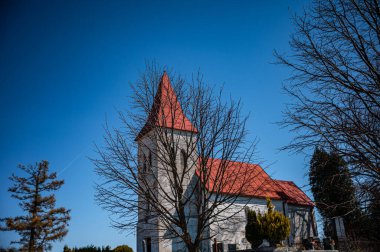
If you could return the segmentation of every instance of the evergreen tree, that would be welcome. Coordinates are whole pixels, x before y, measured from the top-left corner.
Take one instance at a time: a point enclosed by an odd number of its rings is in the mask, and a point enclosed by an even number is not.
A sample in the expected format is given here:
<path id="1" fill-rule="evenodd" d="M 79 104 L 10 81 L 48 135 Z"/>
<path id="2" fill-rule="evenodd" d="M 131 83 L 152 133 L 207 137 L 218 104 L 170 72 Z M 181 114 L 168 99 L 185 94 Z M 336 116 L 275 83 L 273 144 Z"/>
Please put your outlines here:
<path id="1" fill-rule="evenodd" d="M 262 242 L 264 238 L 260 221 L 258 218 L 258 214 L 253 210 L 247 210 L 247 223 L 245 231 L 246 238 L 251 244 L 253 249 L 259 246 Z"/>
<path id="2" fill-rule="evenodd" d="M 310 163 L 309 180 L 317 208 L 321 215 L 324 221 L 325 234 L 329 236 L 334 236 L 329 225 L 330 219 L 334 217 L 342 217 L 344 221 L 345 227 L 348 234 L 354 232 L 355 224 L 359 224 L 360 213 L 359 206 L 356 199 L 354 186 L 349 171 L 345 162 L 336 152 L 329 153 L 322 149 L 316 148 Z"/>
<path id="3" fill-rule="evenodd" d="M 380 231 L 379 233 L 380 227 L 380 186 L 379 184 L 378 188 L 374 188 L 369 192 L 368 199 L 369 204 L 366 210 L 365 226 L 365 230 L 368 238 L 377 242 L 380 242 Z"/>
<path id="4" fill-rule="evenodd" d="M 21 236 L 20 240 L 12 242 L 21 244 L 24 249 L 30 252 L 49 250 L 52 248 L 51 243 L 56 240 L 60 240 L 69 232 L 66 228 L 70 219 L 69 211 L 62 207 L 55 208 L 56 199 L 54 194 L 46 194 L 58 190 L 63 184 L 64 180 L 56 180 L 56 173 L 49 173 L 47 161 L 42 161 L 30 166 L 19 165 L 19 168 L 24 171 L 27 175 L 26 177 L 20 177 L 13 174 L 9 179 L 14 182 L 13 186 L 9 188 L 12 197 L 20 201 L 19 205 L 25 213 L 25 216 L 10 217 L 0 219 L 6 226 L 1 226 L 0 230 L 5 231 L 15 231 Z"/>
<path id="5" fill-rule="evenodd" d="M 118 246 L 114 249 L 112 250 L 115 252 L 133 252 L 133 249 L 131 248 L 127 245 L 121 245 L 119 246 Z"/>
<path id="6" fill-rule="evenodd" d="M 74 250 L 71 250 L 66 244 L 63 249 L 63 252 L 71 252 Z"/>
<path id="7" fill-rule="evenodd" d="M 246 236 L 247 240 L 251 243 L 253 248 L 258 247 L 262 243 L 263 239 L 265 239 L 270 242 L 271 246 L 279 243 L 290 235 L 290 222 L 288 218 L 281 213 L 274 210 L 274 207 L 270 200 L 271 199 L 267 199 L 267 206 L 268 210 L 265 214 L 257 213 L 252 210 L 247 209 L 247 215 Z"/>

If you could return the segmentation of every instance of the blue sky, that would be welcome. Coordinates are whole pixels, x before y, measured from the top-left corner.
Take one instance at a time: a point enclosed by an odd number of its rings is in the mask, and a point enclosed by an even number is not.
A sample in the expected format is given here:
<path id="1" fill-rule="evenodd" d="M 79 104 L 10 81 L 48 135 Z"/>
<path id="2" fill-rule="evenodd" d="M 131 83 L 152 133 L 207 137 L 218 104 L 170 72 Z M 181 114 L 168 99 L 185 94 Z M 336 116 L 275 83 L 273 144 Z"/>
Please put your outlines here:
<path id="1" fill-rule="evenodd" d="M 292 155 L 287 152 L 278 152 L 279 148 L 291 140 L 292 135 L 274 123 L 282 119 L 282 112 L 289 99 L 281 90 L 284 81 L 290 74 L 288 70 L 271 62 L 275 61 L 273 54 L 274 49 L 284 53 L 289 53 L 288 41 L 294 28 L 290 18 L 296 13 L 301 13 L 307 2 L 299 0 L 269 1 L 81 1 L 0 1 L 0 110 L 1 114 L 0 145 L 0 217 L 13 216 L 21 213 L 15 200 L 11 199 L 7 189 L 10 185 L 8 177 L 18 172 L 16 167 L 18 163 L 28 164 L 44 159 L 50 162 L 52 171 L 57 171 L 59 179 L 65 179 L 65 184 L 56 195 L 58 206 L 64 206 L 72 210 L 69 233 L 63 241 L 54 244 L 53 251 L 62 251 L 62 246 L 109 245 L 113 246 L 125 244 L 135 247 L 135 238 L 110 228 L 108 216 L 94 201 L 94 184 L 97 179 L 93 166 L 87 157 L 94 157 L 94 143 L 101 144 L 105 117 L 111 125 L 118 125 L 115 108 L 128 108 L 127 98 L 130 93 L 129 83 L 135 81 L 144 69 L 146 60 L 154 60 L 189 78 L 193 72 L 200 70 L 211 85 L 224 85 L 226 95 L 242 100 L 245 114 L 251 113 L 247 127 L 253 135 L 261 139 L 258 148 L 260 157 L 266 161 L 268 171 L 274 178 L 293 181 L 301 187 L 308 182 L 305 176 L 308 160 L 302 155 Z M 10 240 L 18 238 L 14 232 L 0 232 L 0 246 L 8 246 Z"/>

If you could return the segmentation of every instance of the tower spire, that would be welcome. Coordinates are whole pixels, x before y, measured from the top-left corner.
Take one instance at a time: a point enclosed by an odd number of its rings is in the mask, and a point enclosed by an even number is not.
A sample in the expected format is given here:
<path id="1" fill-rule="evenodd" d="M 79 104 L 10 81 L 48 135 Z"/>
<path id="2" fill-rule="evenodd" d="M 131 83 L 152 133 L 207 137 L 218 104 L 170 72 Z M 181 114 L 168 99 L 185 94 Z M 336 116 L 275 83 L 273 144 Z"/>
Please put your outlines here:
<path id="1" fill-rule="evenodd" d="M 155 96 L 153 104 L 147 120 L 144 126 L 136 138 L 138 140 L 155 127 L 169 128 L 181 131 L 185 131 L 197 133 L 197 130 L 190 121 L 185 115 L 177 98 L 177 96 L 170 82 L 168 74 L 164 71 L 159 84 L 157 92 Z"/>

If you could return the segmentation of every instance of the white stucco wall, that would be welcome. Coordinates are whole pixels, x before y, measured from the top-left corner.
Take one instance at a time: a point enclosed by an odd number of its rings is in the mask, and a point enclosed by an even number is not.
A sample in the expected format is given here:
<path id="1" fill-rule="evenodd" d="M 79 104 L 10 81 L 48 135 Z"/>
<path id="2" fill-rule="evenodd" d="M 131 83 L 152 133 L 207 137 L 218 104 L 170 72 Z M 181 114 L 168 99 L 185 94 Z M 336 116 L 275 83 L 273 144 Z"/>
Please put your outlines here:
<path id="1" fill-rule="evenodd" d="M 246 216 L 245 207 L 247 207 L 258 212 L 262 212 L 267 211 L 266 199 L 260 198 L 255 198 L 239 197 L 233 205 L 219 218 L 228 218 L 224 222 L 212 224 L 210 230 L 210 234 L 215 237 L 218 243 L 221 242 L 223 243 L 224 251 L 228 251 L 228 244 L 236 244 L 236 249 L 247 249 L 251 248 L 251 244 L 246 240 L 245 236 Z M 275 211 L 283 212 L 282 201 L 273 200 L 272 203 L 275 207 Z M 214 242 L 215 241 L 210 241 L 210 247 Z"/>
<path id="2" fill-rule="evenodd" d="M 153 156 L 152 175 L 145 174 L 145 176 L 152 176 L 152 185 L 156 193 L 160 203 L 170 212 L 175 213 L 175 207 L 172 201 L 168 200 L 168 196 L 173 194 L 171 183 L 172 175 L 166 171 L 171 170 L 165 163 L 159 161 L 164 159 L 165 152 L 162 144 L 154 138 L 153 132 L 152 131 L 139 140 L 139 161 L 141 162 L 140 166 L 142 166 L 143 154 L 148 157 L 150 151 L 155 151 L 152 156 Z M 182 250 L 183 252 L 184 244 L 178 239 L 165 239 L 168 235 L 171 236 L 164 228 L 164 224 L 157 218 L 149 219 L 147 224 L 145 218 L 146 212 L 140 209 L 139 214 L 139 219 L 137 227 L 137 252 L 143 252 L 142 241 L 148 237 L 152 239 L 152 251 L 167 252 L 173 251 L 173 247 L 177 250 Z M 181 157 L 181 149 L 192 148 L 195 143 L 195 136 L 190 133 L 181 131 L 175 131 L 173 137 L 176 144 L 177 152 L 177 159 L 176 164 L 178 168 L 177 171 L 181 177 L 181 169 L 184 165 L 183 160 Z M 189 188 L 195 173 L 195 165 L 198 160 L 198 156 L 195 150 L 188 158 L 187 165 L 188 171 L 184 176 L 182 183 L 183 188 Z M 193 216 L 194 214 L 190 203 L 185 212 L 187 216 Z M 194 229 L 196 225 L 196 218 L 194 218 L 189 220 L 190 229 Z M 144 208 L 145 202 L 139 196 L 139 205 Z M 156 225 L 157 229 L 152 229 L 152 225 L 149 225 L 150 222 Z M 188 193 L 185 190 L 184 197 L 188 197 Z M 158 183 L 154 183 L 157 177 L 160 182 Z"/>
<path id="3" fill-rule="evenodd" d="M 211 225 L 208 231 L 210 235 L 215 237 L 218 242 L 222 242 L 224 247 L 224 251 L 228 251 L 228 244 L 236 244 L 237 249 L 247 249 L 251 248 L 251 244 L 245 239 L 245 231 L 246 219 L 245 206 L 260 212 L 267 211 L 266 203 L 266 199 L 262 198 L 254 198 L 240 197 L 218 218 L 226 220 L 216 222 Z M 138 217 L 137 234 L 137 252 L 143 252 L 142 241 L 149 236 L 152 240 L 152 252 L 182 252 L 186 251 L 184 244 L 179 238 L 173 239 L 163 239 L 167 234 L 165 230 L 158 230 L 163 227 L 158 218 L 149 218 L 146 221 L 146 211 L 139 211 Z M 303 238 L 307 238 L 314 235 L 312 225 L 312 215 L 309 207 L 305 207 L 285 204 L 280 200 L 272 200 L 275 210 L 284 213 L 283 205 L 285 205 L 285 215 L 291 219 L 291 234 L 289 238 L 290 244 L 301 243 Z M 154 176 L 160 179 L 160 184 L 163 188 L 155 187 L 152 177 L 152 185 L 157 194 L 162 204 L 170 211 L 175 212 L 172 202 L 167 201 L 164 193 L 172 194 L 169 180 L 171 176 L 166 172 L 165 165 L 157 161 L 159 158 L 154 156 L 151 174 L 146 176 Z M 163 147 L 156 143 L 150 134 L 140 139 L 139 155 L 141 158 L 143 153 L 148 156 L 148 150 L 155 151 Z M 198 157 L 195 151 L 189 159 L 188 164 L 190 171 L 186 174 L 183 183 L 183 187 L 191 186 L 196 178 L 194 174 Z M 197 219 L 193 206 L 190 201 L 189 205 L 186 209 L 186 213 L 189 218 L 188 222 L 190 233 L 194 235 L 196 231 Z M 189 133 L 177 131 L 174 136 L 175 140 L 178 144 L 178 149 L 186 149 L 186 143 L 190 142 L 191 137 Z M 202 251 L 211 251 L 214 240 L 203 242 Z M 181 165 L 181 155 L 179 150 L 177 155 L 178 165 Z M 139 202 L 140 206 L 144 206 L 144 201 Z"/>
<path id="4" fill-rule="evenodd" d="M 296 244 L 301 244 L 303 239 L 319 235 L 316 233 L 317 227 L 316 229 L 315 219 L 311 208 L 306 206 L 288 205 L 287 208 L 287 216 L 290 220 L 291 224 L 291 233 L 289 239 L 291 245 Z"/>

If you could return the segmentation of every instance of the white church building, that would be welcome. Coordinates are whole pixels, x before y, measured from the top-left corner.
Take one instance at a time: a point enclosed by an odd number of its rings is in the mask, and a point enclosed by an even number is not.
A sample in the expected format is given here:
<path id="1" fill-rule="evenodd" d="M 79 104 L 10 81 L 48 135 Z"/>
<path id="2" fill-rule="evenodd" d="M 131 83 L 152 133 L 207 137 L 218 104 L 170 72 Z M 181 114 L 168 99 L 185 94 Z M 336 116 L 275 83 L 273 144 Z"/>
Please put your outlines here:
<path id="1" fill-rule="evenodd" d="M 257 189 L 248 191 L 238 198 L 231 207 L 231 213 L 238 209 L 244 209 L 242 206 L 258 211 L 262 212 L 266 211 L 266 198 L 270 198 L 276 210 L 282 213 L 290 219 L 291 227 L 290 235 L 283 243 L 290 245 L 300 244 L 304 238 L 318 236 L 317 231 L 314 214 L 314 204 L 311 200 L 296 184 L 291 181 L 276 180 L 271 178 L 260 165 L 254 164 L 244 163 L 244 170 L 256 174 L 253 179 L 244 183 L 249 183 L 250 187 Z M 251 249 L 251 244 L 245 239 L 246 213 L 242 210 L 234 214 L 235 224 L 227 229 L 219 228 L 220 224 L 209 229 L 209 236 L 214 238 L 202 243 L 201 251 L 206 251 L 211 252 L 213 244 L 216 242 L 219 249 L 223 251 L 233 251 L 247 249 Z M 155 239 L 160 236 L 159 231 L 151 228 L 157 220 L 151 219 L 147 220 L 146 211 L 139 211 L 138 216 L 138 222 L 136 230 L 137 240 L 136 248 L 138 252 L 185 252 L 186 248 L 177 238 L 167 239 Z M 139 148 L 139 157 L 144 155 L 144 158 L 139 158 L 139 167 L 145 166 L 145 157 L 149 156 L 150 162 L 159 162 L 157 159 L 152 161 L 151 153 L 147 153 L 146 146 L 155 145 L 151 141 L 152 128 L 148 126 L 154 124 L 158 124 L 159 116 L 154 116 L 152 112 L 147 119 L 148 123 L 142 128 L 139 134 L 136 138 Z M 169 96 L 163 94 L 169 92 L 171 96 L 176 96 L 168 76 L 165 72 L 158 87 L 152 110 L 160 107 L 162 111 L 166 111 L 164 99 Z M 178 126 L 174 122 L 174 126 L 179 138 L 186 137 L 187 132 L 196 130 L 184 113 L 182 112 L 177 115 L 184 123 Z M 199 179 L 196 167 L 188 174 L 190 182 Z M 210 161 L 210 169 L 219 164 L 222 160 L 215 159 Z M 229 166 L 233 169 L 235 165 L 242 165 L 242 163 L 235 161 L 231 161 Z M 139 196 L 139 204 L 146 204 Z M 154 167 L 160 167 L 160 163 L 156 163 Z M 152 151 L 159 147 L 156 146 L 151 148 Z M 158 170 L 157 172 L 157 177 L 160 177 Z M 165 125 L 160 125 L 160 127 L 165 127 Z M 148 227 L 146 222 L 150 222 Z"/>

